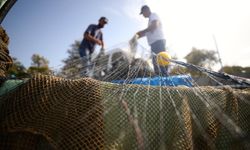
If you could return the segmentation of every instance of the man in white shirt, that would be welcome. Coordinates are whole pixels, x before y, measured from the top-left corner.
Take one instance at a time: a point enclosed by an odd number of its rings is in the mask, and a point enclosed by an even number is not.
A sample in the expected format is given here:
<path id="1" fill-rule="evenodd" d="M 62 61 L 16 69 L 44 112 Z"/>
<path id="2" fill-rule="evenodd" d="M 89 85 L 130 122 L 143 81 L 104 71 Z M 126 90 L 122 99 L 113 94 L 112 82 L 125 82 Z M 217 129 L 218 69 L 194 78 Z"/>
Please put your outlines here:
<path id="1" fill-rule="evenodd" d="M 151 12 L 150 8 L 146 5 L 143 5 L 141 9 L 141 13 L 145 18 L 149 18 L 148 27 L 145 29 L 138 32 L 137 31 L 137 36 L 138 34 L 139 38 L 146 36 L 147 38 L 148 44 L 150 45 L 151 49 L 151 50 L 155 55 L 153 55 L 153 62 L 154 70 L 157 75 L 168 76 L 168 67 L 162 66 L 161 67 L 158 63 L 157 65 L 156 56 L 157 54 L 161 52 L 166 51 L 166 41 L 163 33 L 162 26 L 160 19 L 157 14 Z"/>

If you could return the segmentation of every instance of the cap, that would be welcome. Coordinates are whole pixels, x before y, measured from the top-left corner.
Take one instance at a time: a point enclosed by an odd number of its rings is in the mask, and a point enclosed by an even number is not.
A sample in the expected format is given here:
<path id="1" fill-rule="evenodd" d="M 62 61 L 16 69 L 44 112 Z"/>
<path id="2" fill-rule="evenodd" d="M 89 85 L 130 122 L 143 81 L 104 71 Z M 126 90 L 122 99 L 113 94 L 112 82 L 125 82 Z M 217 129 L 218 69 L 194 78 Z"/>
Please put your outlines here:
<path id="1" fill-rule="evenodd" d="M 106 23 L 108 23 L 108 19 L 105 17 L 101 17 L 99 20 L 99 21 L 102 20 Z"/>
<path id="2" fill-rule="evenodd" d="M 144 10 L 149 10 L 150 8 L 146 5 L 145 5 L 141 7 L 141 11 L 140 14 L 142 14 Z"/>

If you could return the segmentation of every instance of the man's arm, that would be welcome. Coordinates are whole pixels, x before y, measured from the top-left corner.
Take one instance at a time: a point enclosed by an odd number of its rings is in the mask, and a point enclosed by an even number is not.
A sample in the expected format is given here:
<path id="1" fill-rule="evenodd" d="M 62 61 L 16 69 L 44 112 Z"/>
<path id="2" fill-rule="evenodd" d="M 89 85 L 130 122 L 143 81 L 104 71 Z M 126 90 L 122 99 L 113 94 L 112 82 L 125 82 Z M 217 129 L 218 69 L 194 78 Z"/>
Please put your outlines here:
<path id="1" fill-rule="evenodd" d="M 96 38 L 91 35 L 91 31 L 93 30 L 93 25 L 89 25 L 85 32 L 84 31 L 84 35 L 83 35 L 86 40 L 93 42 L 99 45 L 102 45 L 102 41 Z"/>
<path id="2" fill-rule="evenodd" d="M 103 42 L 101 40 L 97 39 L 94 37 L 88 32 L 87 31 L 84 35 L 84 38 L 90 41 L 94 42 L 99 45 L 103 45 Z"/>
<path id="3" fill-rule="evenodd" d="M 101 49 L 104 49 L 104 42 L 102 40 L 101 43 L 102 41 L 101 45 Z"/>
<path id="4" fill-rule="evenodd" d="M 101 31 L 101 38 L 100 39 L 102 43 L 101 44 L 101 49 L 104 50 L 104 46 L 103 33 Z"/>
<path id="5" fill-rule="evenodd" d="M 141 31 L 137 32 L 137 34 L 139 35 L 139 39 L 140 38 L 146 35 L 147 32 L 153 32 L 160 24 L 161 23 L 157 20 L 153 20 L 152 23 L 148 26 L 149 27 Z"/>

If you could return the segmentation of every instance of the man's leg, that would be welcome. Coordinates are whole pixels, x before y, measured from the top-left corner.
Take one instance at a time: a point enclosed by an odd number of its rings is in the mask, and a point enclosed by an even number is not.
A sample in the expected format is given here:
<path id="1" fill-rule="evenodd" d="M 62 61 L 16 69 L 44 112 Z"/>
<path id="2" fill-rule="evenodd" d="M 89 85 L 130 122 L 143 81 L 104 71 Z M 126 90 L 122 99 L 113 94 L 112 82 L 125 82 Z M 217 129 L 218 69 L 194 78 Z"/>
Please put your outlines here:
<path id="1" fill-rule="evenodd" d="M 157 59 L 155 55 L 153 55 L 152 60 L 154 71 L 156 75 L 160 75 L 160 67 L 158 63 L 157 64 Z"/>
<path id="2" fill-rule="evenodd" d="M 161 66 L 157 63 L 157 59 L 156 56 L 153 56 L 153 64 L 155 73 L 159 75 L 165 76 L 169 76 L 168 70 L 168 66 Z M 157 41 L 152 44 L 151 43 L 151 47 L 152 53 L 153 51 L 156 55 L 161 52 L 165 51 L 166 47 L 165 46 L 165 42 L 166 44 L 165 40 L 159 40 Z"/>
<path id="3" fill-rule="evenodd" d="M 88 69 L 87 76 L 89 77 L 93 77 L 94 73 L 94 66 L 92 65 L 94 65 L 91 60 L 91 57 L 92 51 L 88 50 L 87 53 L 88 51 L 87 56 L 87 61 L 88 59 L 87 64 L 87 71 Z"/>
<path id="4" fill-rule="evenodd" d="M 80 57 L 85 57 L 86 55 L 86 49 L 87 49 L 85 45 L 84 47 L 84 41 L 82 41 L 80 45 L 78 50 L 79 50 Z"/>
<path id="5" fill-rule="evenodd" d="M 168 67 L 169 66 L 160 66 L 160 71 L 161 69 L 162 76 L 169 76 Z"/>
<path id="6" fill-rule="evenodd" d="M 88 55 L 89 51 L 88 48 L 85 47 L 83 41 L 80 45 L 79 50 L 80 58 L 82 66 L 82 67 L 80 72 L 81 76 L 86 76 L 87 72 L 89 72 L 89 64 L 90 66 L 89 57 L 89 53 Z"/>

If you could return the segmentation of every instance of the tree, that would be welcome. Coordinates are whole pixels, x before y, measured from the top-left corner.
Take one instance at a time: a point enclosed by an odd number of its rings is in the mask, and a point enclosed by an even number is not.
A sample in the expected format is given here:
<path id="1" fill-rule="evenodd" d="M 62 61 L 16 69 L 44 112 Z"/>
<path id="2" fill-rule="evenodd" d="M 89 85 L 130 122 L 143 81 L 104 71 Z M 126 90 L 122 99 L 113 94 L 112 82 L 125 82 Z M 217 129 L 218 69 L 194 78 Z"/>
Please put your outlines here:
<path id="1" fill-rule="evenodd" d="M 13 64 L 12 65 L 7 72 L 7 75 L 10 76 L 14 76 L 18 78 L 21 78 L 28 77 L 28 75 L 27 70 L 24 66 L 17 58 L 13 57 L 12 60 L 13 60 Z"/>
<path id="2" fill-rule="evenodd" d="M 72 78 L 76 77 L 80 75 L 80 72 L 82 68 L 82 62 L 80 61 L 80 57 L 78 49 L 80 44 L 80 42 L 79 41 L 75 41 L 71 46 L 71 49 L 68 49 L 67 52 L 69 56 L 65 59 L 64 58 L 63 63 L 66 64 L 62 67 L 60 75 L 67 78 Z"/>
<path id="3" fill-rule="evenodd" d="M 49 69 L 49 65 L 48 67 L 49 62 L 45 57 L 41 56 L 38 54 L 33 54 L 31 58 L 32 60 L 32 65 L 29 67 L 28 72 L 28 73 L 33 74 L 39 73 L 48 75 L 52 73 L 53 72 Z"/>
<path id="4" fill-rule="evenodd" d="M 225 66 L 220 70 L 222 70 L 226 73 L 236 76 L 247 78 L 250 78 L 250 67 L 233 66 L 232 66 Z"/>
<path id="5" fill-rule="evenodd" d="M 216 56 L 216 52 L 212 50 L 208 50 L 192 48 L 192 50 L 188 55 L 184 57 L 187 61 L 187 62 L 198 66 L 205 67 L 211 69 L 213 65 L 214 66 L 219 61 L 217 57 Z"/>
<path id="6" fill-rule="evenodd" d="M 32 58 L 32 66 L 37 67 L 44 67 L 48 66 L 49 62 L 47 59 L 42 56 L 41 56 L 38 54 L 33 54 L 31 60 Z"/>

